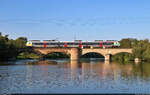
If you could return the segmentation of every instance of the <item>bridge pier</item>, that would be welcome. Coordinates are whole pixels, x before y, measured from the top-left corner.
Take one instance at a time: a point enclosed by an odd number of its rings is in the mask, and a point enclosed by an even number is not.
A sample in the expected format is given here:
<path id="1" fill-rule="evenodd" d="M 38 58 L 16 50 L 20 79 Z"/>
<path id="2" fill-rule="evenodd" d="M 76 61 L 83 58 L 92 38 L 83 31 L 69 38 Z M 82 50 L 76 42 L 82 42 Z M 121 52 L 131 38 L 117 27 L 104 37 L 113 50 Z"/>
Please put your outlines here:
<path id="1" fill-rule="evenodd" d="M 141 59 L 137 58 L 136 57 L 134 61 L 136 62 L 134 63 L 137 63 L 141 62 Z"/>
<path id="2" fill-rule="evenodd" d="M 110 54 L 106 54 L 105 56 L 104 54 L 105 61 L 110 61 Z"/>
<path id="3" fill-rule="evenodd" d="M 71 60 L 79 60 L 80 52 L 78 48 L 71 48 L 71 53 L 70 51 L 71 56 Z"/>

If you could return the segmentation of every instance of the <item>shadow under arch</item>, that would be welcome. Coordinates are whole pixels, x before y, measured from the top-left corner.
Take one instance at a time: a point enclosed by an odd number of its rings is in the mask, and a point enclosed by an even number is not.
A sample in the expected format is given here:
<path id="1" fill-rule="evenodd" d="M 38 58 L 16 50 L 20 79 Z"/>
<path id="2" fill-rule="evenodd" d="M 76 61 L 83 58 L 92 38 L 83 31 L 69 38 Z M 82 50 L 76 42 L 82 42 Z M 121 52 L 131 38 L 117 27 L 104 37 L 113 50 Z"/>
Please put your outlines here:
<path id="1" fill-rule="evenodd" d="M 102 61 L 106 60 L 105 59 L 105 58 L 102 54 L 95 52 L 89 52 L 85 54 L 80 56 L 80 58 L 84 59 L 82 58 L 90 59 L 94 59 L 92 58 L 96 59 L 100 59 Z"/>
<path id="2" fill-rule="evenodd" d="M 43 56 L 45 57 L 43 58 L 52 59 L 65 58 L 70 58 L 70 54 L 68 54 L 64 52 L 51 52 L 49 53 Z"/>

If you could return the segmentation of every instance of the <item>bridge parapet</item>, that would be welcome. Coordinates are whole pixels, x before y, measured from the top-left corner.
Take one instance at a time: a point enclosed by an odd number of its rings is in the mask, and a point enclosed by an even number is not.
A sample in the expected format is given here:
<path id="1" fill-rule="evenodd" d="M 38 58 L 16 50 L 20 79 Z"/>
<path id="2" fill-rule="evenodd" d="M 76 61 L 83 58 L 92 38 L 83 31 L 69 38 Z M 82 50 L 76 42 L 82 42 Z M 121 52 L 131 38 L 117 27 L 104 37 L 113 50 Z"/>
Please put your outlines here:
<path id="1" fill-rule="evenodd" d="M 40 52 L 41 54 L 45 54 L 45 55 L 49 53 L 57 52 L 61 52 L 66 54 L 70 54 L 71 56 L 71 60 L 78 60 L 79 58 L 80 53 L 80 49 L 78 48 L 33 48 L 36 52 Z"/>

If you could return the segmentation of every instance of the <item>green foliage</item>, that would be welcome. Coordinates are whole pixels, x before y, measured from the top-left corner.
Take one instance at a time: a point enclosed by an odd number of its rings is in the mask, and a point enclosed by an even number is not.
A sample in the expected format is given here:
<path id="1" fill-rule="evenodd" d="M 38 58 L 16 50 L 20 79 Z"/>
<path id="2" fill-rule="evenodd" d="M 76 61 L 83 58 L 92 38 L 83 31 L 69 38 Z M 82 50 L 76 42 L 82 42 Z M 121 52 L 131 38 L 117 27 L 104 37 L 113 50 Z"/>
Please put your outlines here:
<path id="1" fill-rule="evenodd" d="M 143 60 L 148 60 L 146 61 L 150 60 L 150 44 L 148 40 L 146 39 L 144 40 L 140 40 L 133 48 L 133 55 L 135 58 L 139 58 Z"/>
<path id="2" fill-rule="evenodd" d="M 128 39 L 122 39 L 120 42 L 120 47 L 123 48 L 131 48 L 131 41 Z"/>
<path id="3" fill-rule="evenodd" d="M 27 38 L 21 37 L 20 37 L 15 40 L 16 46 L 16 48 L 25 48 L 25 45 L 27 41 Z"/>
<path id="4" fill-rule="evenodd" d="M 40 56 L 36 54 L 27 52 L 23 52 L 21 53 L 16 57 L 19 59 L 36 59 L 40 58 Z"/>
<path id="5" fill-rule="evenodd" d="M 122 39 L 120 42 L 122 48 L 132 48 L 132 55 L 129 56 L 128 54 L 119 54 L 114 56 L 113 59 L 114 60 L 124 61 L 131 60 L 135 60 L 133 59 L 138 58 L 145 61 L 150 61 L 150 43 L 148 39 L 143 40 L 139 40 L 139 41 L 135 39 Z"/>
<path id="6" fill-rule="evenodd" d="M 138 41 L 136 40 L 138 39 L 129 38 L 125 38 L 121 40 L 120 41 L 120 47 L 123 48 L 131 48 L 135 45 L 136 45 Z"/>
<path id="7" fill-rule="evenodd" d="M 15 40 L 11 39 L 8 38 L 8 35 L 3 36 L 1 32 L 0 34 L 0 60 L 6 60 L 10 58 L 16 58 L 16 57 L 18 54 L 18 49 L 21 48 L 25 48 L 25 44 L 27 40 L 27 38 L 21 37 L 19 37 L 19 38 Z"/>
<path id="8" fill-rule="evenodd" d="M 128 53 L 120 53 L 118 54 L 117 54 L 113 56 L 112 57 L 112 61 L 126 62 L 129 62 L 130 60 L 134 60 L 133 55 Z"/>
<path id="9" fill-rule="evenodd" d="M 66 53 L 55 52 L 54 53 L 50 53 L 45 56 L 45 58 L 50 58 L 54 59 L 59 58 L 69 58 L 69 55 L 65 54 Z"/>

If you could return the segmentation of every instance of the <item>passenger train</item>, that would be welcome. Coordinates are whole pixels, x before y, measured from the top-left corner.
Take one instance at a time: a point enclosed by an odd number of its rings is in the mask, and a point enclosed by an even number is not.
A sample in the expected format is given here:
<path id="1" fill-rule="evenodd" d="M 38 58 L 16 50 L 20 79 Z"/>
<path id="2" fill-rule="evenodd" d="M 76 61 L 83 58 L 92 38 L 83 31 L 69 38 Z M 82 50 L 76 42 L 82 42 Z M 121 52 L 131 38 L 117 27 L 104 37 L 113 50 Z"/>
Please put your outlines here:
<path id="1" fill-rule="evenodd" d="M 32 41 L 28 41 L 26 44 L 27 47 L 41 47 L 45 48 L 54 47 L 72 47 L 87 48 L 110 48 L 119 47 L 120 45 L 119 41 L 115 40 L 105 40 L 107 41 L 100 40 L 96 40 L 92 42 L 82 42 L 82 40 L 76 40 L 72 42 L 70 41 L 66 42 L 62 42 L 53 40 L 43 40 L 42 42 L 39 40 L 30 40 Z"/>

